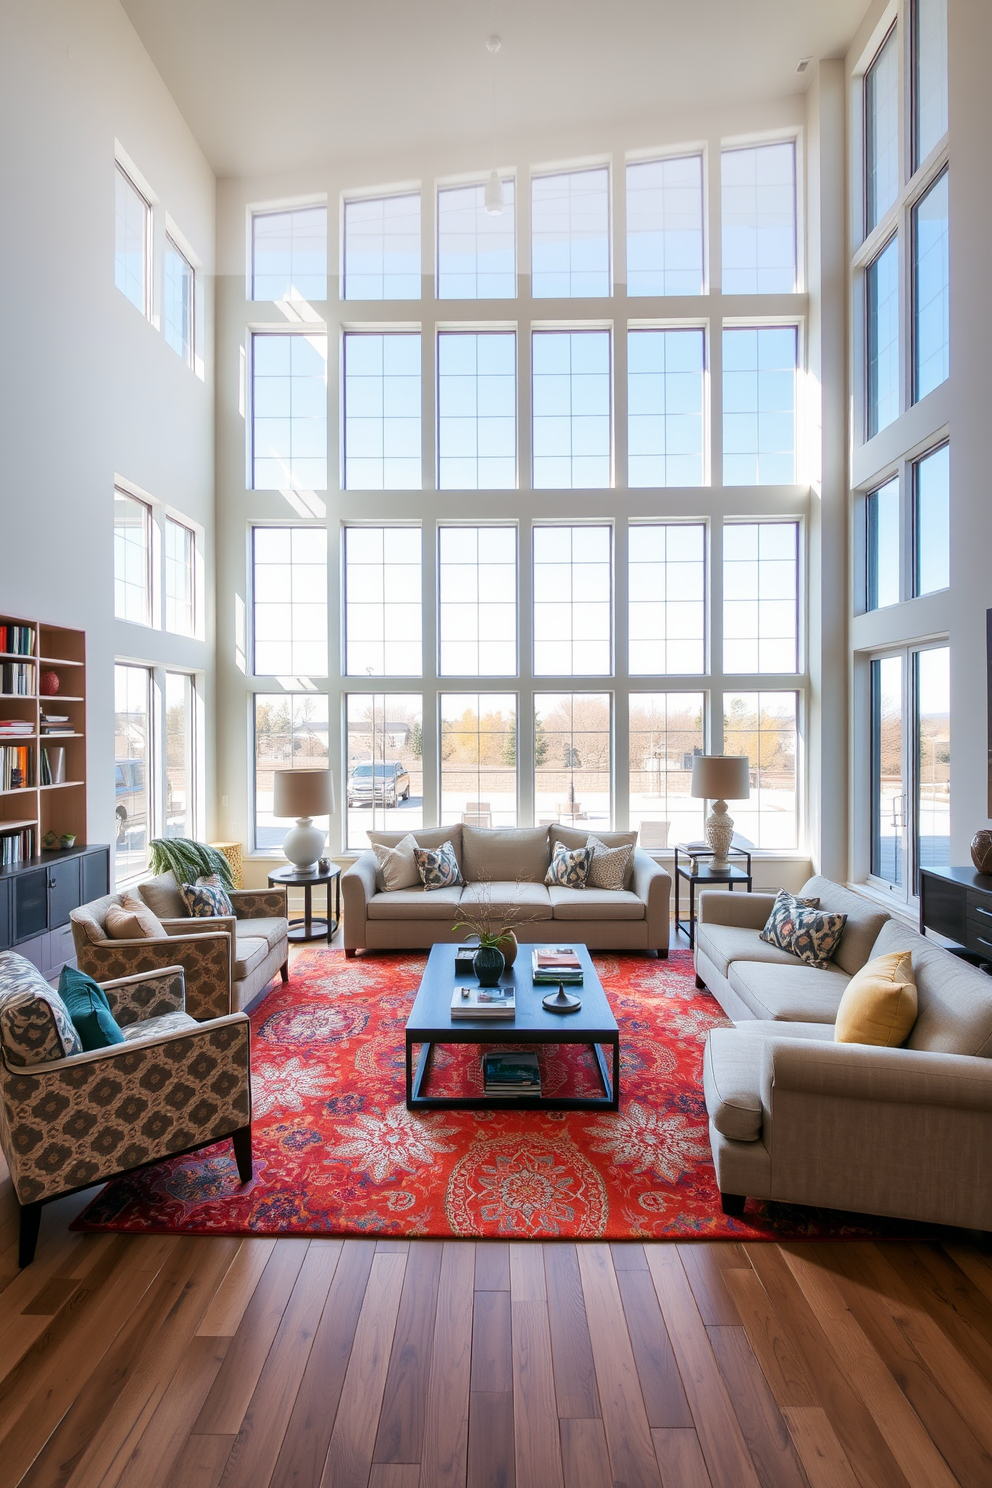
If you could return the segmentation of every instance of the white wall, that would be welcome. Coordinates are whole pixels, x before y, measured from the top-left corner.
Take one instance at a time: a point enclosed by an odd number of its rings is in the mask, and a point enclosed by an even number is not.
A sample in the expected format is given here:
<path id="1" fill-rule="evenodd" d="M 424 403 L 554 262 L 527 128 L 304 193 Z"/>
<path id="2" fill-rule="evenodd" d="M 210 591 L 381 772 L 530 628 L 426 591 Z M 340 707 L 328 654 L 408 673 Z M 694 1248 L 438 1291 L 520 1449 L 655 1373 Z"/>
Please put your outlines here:
<path id="1" fill-rule="evenodd" d="M 213 347 L 209 333 L 205 345 L 206 379 L 198 378 L 114 285 L 114 140 L 127 152 L 202 264 L 208 332 L 212 319 L 215 178 L 116 0 L 21 1 L 0 6 L 0 212 L 0 281 L 4 286 L 4 340 L 0 371 L 0 442 L 4 476 L 0 489 L 0 611 L 86 629 L 89 661 L 89 840 L 113 842 L 114 655 L 204 670 L 209 721 L 211 716 L 213 614 L 209 605 L 205 641 L 187 641 L 114 620 L 112 484 L 121 475 L 205 529 L 206 594 L 213 593 Z M 212 769 L 208 763 L 206 789 L 212 798 Z"/>

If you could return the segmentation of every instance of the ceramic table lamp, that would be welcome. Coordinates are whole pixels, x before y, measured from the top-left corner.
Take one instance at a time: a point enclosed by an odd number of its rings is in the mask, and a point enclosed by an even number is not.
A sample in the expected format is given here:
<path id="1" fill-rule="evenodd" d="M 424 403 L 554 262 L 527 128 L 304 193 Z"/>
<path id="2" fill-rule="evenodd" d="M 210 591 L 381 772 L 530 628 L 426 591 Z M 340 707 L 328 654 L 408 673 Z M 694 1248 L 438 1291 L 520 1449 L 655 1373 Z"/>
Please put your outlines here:
<path id="1" fill-rule="evenodd" d="M 274 772 L 273 815 L 278 818 L 296 818 L 296 824 L 288 833 L 283 844 L 283 850 L 288 861 L 301 873 L 314 871 L 326 843 L 326 832 L 313 824 L 312 817 L 332 814 L 335 810 L 334 783 L 330 768 L 317 769 L 285 770 Z"/>
<path id="2" fill-rule="evenodd" d="M 704 836 L 713 852 L 711 868 L 720 872 L 730 867 L 728 856 L 733 837 L 734 823 L 727 811 L 727 799 L 737 800 L 749 798 L 750 782 L 749 758 L 741 756 L 697 756 L 693 758 L 691 797 L 712 801 L 713 809 L 705 824 Z"/>

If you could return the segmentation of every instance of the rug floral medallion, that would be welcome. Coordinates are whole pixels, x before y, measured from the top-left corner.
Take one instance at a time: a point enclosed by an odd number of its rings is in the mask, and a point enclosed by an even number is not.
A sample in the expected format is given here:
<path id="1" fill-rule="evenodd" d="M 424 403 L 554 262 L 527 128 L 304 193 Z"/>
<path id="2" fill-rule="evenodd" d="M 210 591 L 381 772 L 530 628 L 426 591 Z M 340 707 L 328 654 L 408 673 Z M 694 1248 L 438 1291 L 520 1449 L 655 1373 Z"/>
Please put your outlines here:
<path id="1" fill-rule="evenodd" d="M 729 1023 L 713 996 L 695 989 L 690 953 L 676 950 L 666 962 L 636 955 L 596 955 L 593 959 L 621 1030 L 621 1075 L 619 1112 L 494 1110 L 409 1112 L 404 1101 L 404 1028 L 427 961 L 423 955 L 365 954 L 349 961 L 340 950 L 313 949 L 294 957 L 290 982 L 276 985 L 252 1014 L 253 1182 L 241 1187 L 229 1141 L 112 1181 L 76 1221 L 76 1228 L 155 1233 L 579 1239 L 787 1238 L 880 1232 L 885 1223 L 786 1205 L 749 1203 L 743 1219 L 728 1219 L 721 1211 L 711 1157 L 702 1087 L 702 1056 L 707 1030 Z M 598 1094 L 602 1088 L 592 1052 L 580 1045 L 549 1045 L 539 1049 L 543 1093 Z M 483 1094 L 479 1046 L 436 1045 L 427 1094 Z"/>

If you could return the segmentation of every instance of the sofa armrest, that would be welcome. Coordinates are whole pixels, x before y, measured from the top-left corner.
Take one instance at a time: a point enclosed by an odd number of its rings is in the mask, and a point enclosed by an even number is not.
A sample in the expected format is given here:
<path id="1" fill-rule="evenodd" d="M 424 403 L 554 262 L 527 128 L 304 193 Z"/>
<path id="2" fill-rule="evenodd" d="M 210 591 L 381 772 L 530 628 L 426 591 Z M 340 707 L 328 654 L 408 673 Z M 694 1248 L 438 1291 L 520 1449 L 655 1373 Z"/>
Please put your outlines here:
<path id="1" fill-rule="evenodd" d="M 234 916 L 190 916 L 166 919 L 160 921 L 169 936 L 184 937 L 219 931 L 227 932 L 233 940 L 236 936 L 237 922 Z"/>
<path id="2" fill-rule="evenodd" d="M 365 945 L 366 907 L 368 902 L 377 892 L 377 864 L 374 852 L 368 851 L 359 856 L 341 877 L 344 919 L 344 942 L 346 950 L 362 949 Z"/>
<path id="3" fill-rule="evenodd" d="M 185 1010 L 199 1021 L 231 1013 L 233 950 L 231 935 L 224 930 L 163 937 L 89 942 L 79 948 L 77 956 L 79 968 L 101 982 L 142 973 L 161 971 L 179 965 L 183 968 L 185 981 Z"/>
<path id="4" fill-rule="evenodd" d="M 230 890 L 229 895 L 238 920 L 257 918 L 288 918 L 288 888 L 269 888 L 264 890 Z"/>
<path id="5" fill-rule="evenodd" d="M 185 988 L 183 967 L 170 965 L 157 972 L 134 975 L 102 983 L 115 1019 L 121 1027 L 171 1012 L 185 1010 Z"/>
<path id="6" fill-rule="evenodd" d="M 714 890 L 703 890 L 697 898 L 697 922 L 701 924 L 718 924 L 756 930 L 763 928 L 774 905 L 776 895 L 764 893 L 751 893 L 747 894 Z"/>
<path id="7" fill-rule="evenodd" d="M 672 881 L 668 871 L 645 851 L 635 847 L 633 859 L 632 891 L 646 904 L 647 944 L 648 949 L 668 950 L 670 942 L 670 912 Z"/>
<path id="8" fill-rule="evenodd" d="M 765 1044 L 761 1085 L 768 1105 L 778 1093 L 796 1093 L 813 1097 L 911 1106 L 917 1111 L 925 1107 L 992 1113 L 992 1061 L 986 1058 L 894 1048 L 771 1037 Z"/>

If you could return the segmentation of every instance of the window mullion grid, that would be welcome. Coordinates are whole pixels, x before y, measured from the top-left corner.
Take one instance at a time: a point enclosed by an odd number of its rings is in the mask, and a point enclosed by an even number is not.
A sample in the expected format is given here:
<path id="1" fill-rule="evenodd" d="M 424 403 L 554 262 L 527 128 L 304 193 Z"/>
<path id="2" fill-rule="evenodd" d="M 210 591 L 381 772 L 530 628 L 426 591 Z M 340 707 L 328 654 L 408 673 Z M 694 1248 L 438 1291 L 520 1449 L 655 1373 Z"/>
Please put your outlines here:
<path id="1" fill-rule="evenodd" d="M 612 486 L 617 489 L 628 489 L 628 332 L 626 315 L 618 315 L 614 320 L 611 332 L 612 358 L 611 392 L 612 456 Z"/>
<path id="2" fill-rule="evenodd" d="M 708 577 L 707 596 L 708 612 L 706 618 L 708 649 L 708 671 L 710 691 L 708 738 L 704 729 L 705 747 L 711 754 L 723 753 L 723 691 L 725 683 L 723 671 L 723 518 L 715 517 L 708 523 Z"/>
<path id="3" fill-rule="evenodd" d="M 610 186 L 610 227 L 612 239 L 610 258 L 613 297 L 620 291 L 621 299 L 626 297 L 627 279 L 626 189 L 627 185 L 626 160 L 621 156 L 611 156 L 608 166 Z"/>
<path id="4" fill-rule="evenodd" d="M 519 652 L 518 673 L 517 735 L 518 806 L 520 823 L 535 822 L 534 735 L 534 696 L 536 689 L 533 668 L 534 645 L 533 520 L 528 518 L 520 520 L 518 536 L 518 633 Z"/>
<path id="5" fill-rule="evenodd" d="M 344 490 L 344 419 L 343 374 L 344 338 L 341 318 L 328 315 L 326 322 L 327 344 L 326 368 L 327 398 L 326 433 L 327 469 L 327 487 L 329 492 L 333 489 L 332 482 L 336 480 L 338 490 Z M 328 312 L 332 307 L 328 301 Z"/>
<path id="6" fill-rule="evenodd" d="M 703 322 L 705 343 L 704 421 L 708 419 L 709 433 L 708 469 L 704 469 L 704 480 L 708 480 L 711 489 L 723 485 L 723 469 L 724 459 L 722 379 L 723 375 L 723 325 L 722 316 L 714 314 Z"/>
<path id="7" fill-rule="evenodd" d="M 629 547 L 630 525 L 628 519 L 617 516 L 613 524 L 613 637 L 614 657 L 612 687 L 613 693 L 612 722 L 613 736 L 611 754 L 613 780 L 614 824 L 617 829 L 625 829 L 629 824 L 630 748 L 629 715 Z"/>
<path id="8" fill-rule="evenodd" d="M 422 697 L 422 766 L 423 818 L 424 822 L 440 822 L 440 755 L 439 748 L 440 722 L 439 718 L 440 688 L 438 677 L 438 621 L 439 599 L 438 564 L 438 522 L 425 517 L 421 523 L 422 635 L 422 675 L 420 681 Z M 433 762 L 427 769 L 427 761 Z"/>
<path id="9" fill-rule="evenodd" d="M 530 318 L 519 321 L 516 340 L 517 390 L 517 489 L 531 490 L 533 484 L 533 384 L 532 379 L 533 327 Z M 530 555 L 524 547 L 524 531 L 521 527 L 519 564 L 524 565 L 525 558 L 530 562 Z M 527 538 L 529 544 L 529 528 Z"/>
<path id="10" fill-rule="evenodd" d="M 423 491 L 434 491 L 438 489 L 437 437 L 438 399 L 438 366 L 437 325 L 434 320 L 425 320 L 421 325 L 421 406 L 422 472 L 421 483 Z M 425 293 L 428 281 L 425 277 Z M 422 219 L 428 214 L 422 214 Z"/>
<path id="11" fill-rule="evenodd" d="M 327 524 L 328 601 L 327 606 L 327 679 L 325 685 L 328 693 L 327 724 L 327 762 L 337 780 L 338 792 L 337 811 L 329 821 L 329 840 L 338 854 L 347 850 L 347 783 L 348 771 L 346 722 L 344 715 L 348 688 L 346 674 L 345 645 L 345 612 L 346 592 L 344 568 L 344 522 L 332 521 Z M 336 383 L 339 358 L 334 359 L 334 378 Z M 331 707 L 336 692 L 338 707 Z M 337 467 L 329 464 L 329 472 Z M 332 602 L 336 594 L 338 603 Z"/>

